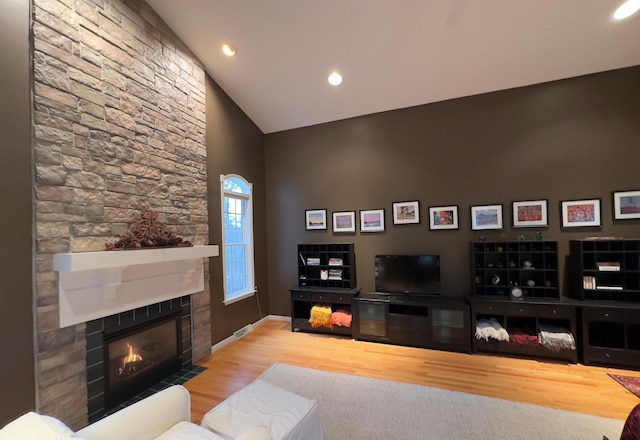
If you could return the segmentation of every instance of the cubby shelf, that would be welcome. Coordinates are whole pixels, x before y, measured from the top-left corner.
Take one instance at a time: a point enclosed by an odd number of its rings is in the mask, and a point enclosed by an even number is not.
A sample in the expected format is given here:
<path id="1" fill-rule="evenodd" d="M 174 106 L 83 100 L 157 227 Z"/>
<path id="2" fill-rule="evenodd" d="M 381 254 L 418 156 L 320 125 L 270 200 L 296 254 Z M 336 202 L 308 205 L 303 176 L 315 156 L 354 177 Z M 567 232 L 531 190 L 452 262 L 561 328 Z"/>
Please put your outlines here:
<path id="1" fill-rule="evenodd" d="M 570 262 L 573 275 L 572 280 L 572 296 L 577 299 L 588 301 L 640 302 L 640 240 L 636 239 L 592 240 L 570 240 Z"/>
<path id="2" fill-rule="evenodd" d="M 327 327 L 313 327 L 309 321 L 313 306 L 329 306 L 332 312 L 340 311 L 351 315 L 353 297 L 359 292 L 355 277 L 355 255 L 353 243 L 326 243 L 324 244 L 298 244 L 298 286 L 290 289 L 291 301 L 292 331 L 317 332 L 344 335 L 352 335 L 351 327 L 335 325 L 331 328 Z"/>
<path id="3" fill-rule="evenodd" d="M 583 359 L 585 364 L 620 366 L 638 368 L 640 364 L 640 239 L 584 239 L 570 241 L 571 295 L 582 302 Z"/>
<path id="4" fill-rule="evenodd" d="M 356 287 L 355 270 L 355 256 L 353 243 L 332 243 L 328 244 L 298 244 L 298 268 L 299 286 L 316 287 L 343 288 L 349 289 Z"/>
<path id="5" fill-rule="evenodd" d="M 523 291 L 523 299 L 559 299 L 560 295 L 558 285 L 558 246 L 556 241 L 506 241 L 502 242 L 471 242 L 472 270 L 472 291 L 475 297 L 502 299 L 509 298 L 510 289 L 517 286 Z"/>

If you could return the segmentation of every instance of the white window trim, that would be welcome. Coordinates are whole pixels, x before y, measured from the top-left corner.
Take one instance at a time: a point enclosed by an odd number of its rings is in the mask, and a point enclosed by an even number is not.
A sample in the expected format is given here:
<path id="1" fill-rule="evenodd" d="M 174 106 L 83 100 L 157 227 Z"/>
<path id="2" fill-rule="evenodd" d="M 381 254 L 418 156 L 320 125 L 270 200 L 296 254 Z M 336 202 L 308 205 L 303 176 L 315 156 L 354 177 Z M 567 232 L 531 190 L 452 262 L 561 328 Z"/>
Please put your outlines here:
<path id="1" fill-rule="evenodd" d="M 220 175 L 220 185 L 221 195 L 220 199 L 221 209 L 221 222 L 222 228 L 221 236 L 222 250 L 223 278 L 222 282 L 223 286 L 223 305 L 229 305 L 235 303 L 255 295 L 257 288 L 255 284 L 254 238 L 253 217 L 253 184 L 249 182 L 243 177 L 237 174 L 229 174 L 227 175 Z M 248 200 L 248 210 L 247 217 L 250 223 L 250 230 L 251 236 L 250 245 L 248 250 L 247 261 L 248 284 L 250 287 L 232 298 L 228 298 L 227 294 L 226 271 L 226 251 L 225 230 L 224 226 L 225 222 L 225 207 L 224 200 L 227 195 L 237 198 Z M 249 187 L 249 195 L 226 190 L 224 186 L 225 179 L 236 178 L 246 183 Z"/>
<path id="2" fill-rule="evenodd" d="M 229 305 L 254 296 L 256 292 L 255 288 L 250 292 L 246 293 L 228 300 L 227 299 L 223 300 L 223 304 L 225 305 Z M 226 293 L 225 296 L 226 298 Z"/>

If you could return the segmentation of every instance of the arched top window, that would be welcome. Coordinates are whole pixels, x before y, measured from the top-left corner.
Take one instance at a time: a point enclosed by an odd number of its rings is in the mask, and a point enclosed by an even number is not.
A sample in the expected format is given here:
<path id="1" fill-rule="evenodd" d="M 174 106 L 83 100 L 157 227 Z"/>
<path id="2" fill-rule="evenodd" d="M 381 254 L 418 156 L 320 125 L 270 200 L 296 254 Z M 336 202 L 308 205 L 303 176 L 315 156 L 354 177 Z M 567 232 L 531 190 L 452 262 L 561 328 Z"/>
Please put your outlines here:
<path id="1" fill-rule="evenodd" d="M 224 179 L 223 184 L 224 190 L 243 194 L 250 195 L 251 191 L 251 185 L 246 181 L 242 178 L 238 176 L 229 176 Z"/>
<path id="2" fill-rule="evenodd" d="M 252 184 L 239 175 L 220 175 L 221 186 L 222 222 L 223 229 L 222 244 L 224 279 L 224 303 L 228 304 L 238 301 L 255 293 L 254 279 L 252 193 Z"/>

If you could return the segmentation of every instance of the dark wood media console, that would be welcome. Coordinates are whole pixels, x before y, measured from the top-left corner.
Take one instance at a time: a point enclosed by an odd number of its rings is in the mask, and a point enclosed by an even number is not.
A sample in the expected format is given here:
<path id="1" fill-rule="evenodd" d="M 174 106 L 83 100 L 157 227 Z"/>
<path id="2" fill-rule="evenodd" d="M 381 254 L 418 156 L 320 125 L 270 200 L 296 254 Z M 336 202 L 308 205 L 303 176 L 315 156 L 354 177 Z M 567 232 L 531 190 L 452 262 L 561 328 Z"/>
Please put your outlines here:
<path id="1" fill-rule="evenodd" d="M 434 349 L 467 352 L 471 352 L 470 313 L 469 303 L 464 297 L 427 296 L 378 293 L 362 293 L 354 297 L 353 314 L 353 335 L 355 339 L 376 342 L 380 342 Z"/>

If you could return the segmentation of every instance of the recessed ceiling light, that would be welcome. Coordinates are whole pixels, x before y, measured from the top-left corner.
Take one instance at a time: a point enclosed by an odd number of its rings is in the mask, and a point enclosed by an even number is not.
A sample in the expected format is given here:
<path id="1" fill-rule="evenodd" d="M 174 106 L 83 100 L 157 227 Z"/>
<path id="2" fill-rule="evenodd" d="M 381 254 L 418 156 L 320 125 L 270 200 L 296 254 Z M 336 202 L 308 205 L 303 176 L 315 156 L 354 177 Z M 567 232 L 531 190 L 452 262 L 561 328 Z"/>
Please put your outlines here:
<path id="1" fill-rule="evenodd" d="M 222 50 L 224 54 L 230 57 L 235 55 L 236 54 L 236 50 L 234 46 L 230 44 L 225 44 L 222 46 Z"/>
<path id="2" fill-rule="evenodd" d="M 621 5 L 621 6 L 617 8 L 612 17 L 616 20 L 623 20 L 630 17 L 640 10 L 640 0 L 628 0 Z"/>
<path id="3" fill-rule="evenodd" d="M 328 78 L 328 82 L 332 85 L 336 86 L 341 84 L 343 79 L 342 80 L 342 76 L 339 73 L 335 72 L 334 72 L 330 74 Z"/>

